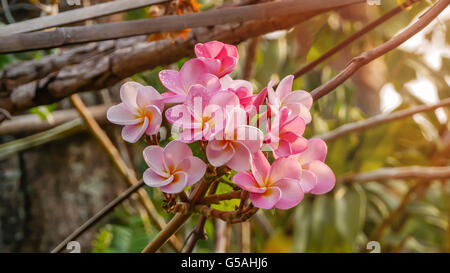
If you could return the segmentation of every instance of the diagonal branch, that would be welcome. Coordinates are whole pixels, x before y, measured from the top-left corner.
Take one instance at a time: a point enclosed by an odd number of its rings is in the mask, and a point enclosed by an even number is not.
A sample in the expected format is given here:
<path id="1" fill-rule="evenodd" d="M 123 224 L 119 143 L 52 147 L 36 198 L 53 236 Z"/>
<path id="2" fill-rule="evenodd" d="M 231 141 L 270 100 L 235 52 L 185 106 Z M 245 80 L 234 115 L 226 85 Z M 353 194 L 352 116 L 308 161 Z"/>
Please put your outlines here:
<path id="1" fill-rule="evenodd" d="M 311 93 L 315 101 L 316 100 L 334 90 L 338 86 L 344 82 L 355 73 L 358 69 L 379 57 L 396 48 L 416 34 L 424 28 L 436 18 L 449 4 L 450 0 L 440 0 L 423 14 L 419 18 L 416 22 L 407 28 L 399 34 L 387 42 L 375 48 L 365 52 L 359 56 L 351 60 L 344 70 L 343 70 L 331 80 L 313 90 Z"/>
<path id="2" fill-rule="evenodd" d="M 70 97 L 71 101 L 82 117 L 87 125 L 88 128 L 100 143 L 113 162 L 116 168 L 124 178 L 130 186 L 132 186 L 138 183 L 136 175 L 132 169 L 128 167 L 118 151 L 104 131 L 103 131 L 82 101 L 78 94 L 75 94 Z M 150 217 L 157 225 L 160 230 L 165 228 L 166 224 L 162 216 L 158 212 L 144 189 L 139 189 L 138 194 L 139 198 L 146 211 Z M 177 251 L 181 249 L 181 242 L 176 237 L 172 236 L 169 241 L 172 247 Z"/>
<path id="3" fill-rule="evenodd" d="M 315 137 L 323 139 L 325 141 L 331 141 L 348 134 L 361 131 L 370 128 L 374 127 L 381 124 L 397 120 L 409 117 L 419 113 L 430 111 L 434 110 L 438 108 L 450 105 L 450 97 L 435 104 L 429 105 L 422 105 L 408 109 L 395 112 L 388 114 L 383 114 L 372 117 L 365 120 L 346 124 L 335 129 L 329 132 L 316 136 Z"/>
<path id="4" fill-rule="evenodd" d="M 388 20 L 396 15 L 402 11 L 406 8 L 423 0 L 412 0 L 406 2 L 391 10 L 382 16 L 370 23 L 365 26 L 360 30 L 353 34 L 349 37 L 332 48 L 315 60 L 306 65 L 297 71 L 293 74 L 295 78 L 301 77 L 308 72 L 327 59 L 334 55 L 341 50 L 353 42 L 366 34 Z"/>
<path id="5" fill-rule="evenodd" d="M 344 175 L 338 178 L 338 182 L 367 182 L 384 180 L 393 179 L 422 179 L 426 180 L 437 179 L 443 179 L 450 178 L 450 166 L 444 167 L 432 167 L 412 166 L 407 167 L 387 168 L 382 168 L 372 171 L 360 173 Z"/>

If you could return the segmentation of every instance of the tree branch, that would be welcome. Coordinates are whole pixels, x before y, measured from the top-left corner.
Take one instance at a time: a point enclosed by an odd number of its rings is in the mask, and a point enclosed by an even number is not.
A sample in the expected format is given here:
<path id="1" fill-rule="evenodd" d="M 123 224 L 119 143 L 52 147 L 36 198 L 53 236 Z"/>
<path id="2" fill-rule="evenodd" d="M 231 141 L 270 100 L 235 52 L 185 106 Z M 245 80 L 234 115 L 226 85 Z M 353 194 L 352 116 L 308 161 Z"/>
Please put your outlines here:
<path id="1" fill-rule="evenodd" d="M 158 4 L 170 1 L 171 0 L 123 0 L 119 1 L 115 1 L 97 4 L 95 5 L 73 10 L 62 12 L 58 14 L 31 19 L 21 22 L 0 27 L 0 36 L 6 36 L 19 33 L 34 31 L 50 28 L 97 18 L 120 12 L 124 12 L 130 10 L 140 8 L 154 4 Z"/>
<path id="2" fill-rule="evenodd" d="M 130 168 L 127 165 L 114 145 L 106 134 L 101 128 L 90 113 L 78 94 L 74 94 L 69 98 L 84 120 L 88 128 L 101 145 L 113 162 L 116 168 L 130 186 L 132 186 L 138 183 L 135 172 Z M 153 203 L 149 198 L 146 191 L 141 188 L 138 192 L 139 199 L 150 217 L 157 225 L 160 230 L 164 229 L 166 227 L 166 223 L 163 217 L 157 211 Z M 180 241 L 174 236 L 172 236 L 169 241 L 175 251 L 179 251 L 182 246 Z"/>
<path id="3" fill-rule="evenodd" d="M 412 166 L 407 167 L 387 168 L 382 168 L 372 171 L 360 173 L 344 175 L 338 178 L 338 182 L 367 182 L 384 180 L 393 179 L 422 179 L 426 180 L 437 179 L 443 179 L 450 178 L 450 166 L 444 167 L 432 167 Z"/>
<path id="4" fill-rule="evenodd" d="M 144 183 L 141 179 L 139 182 L 128 189 L 126 191 L 111 202 L 101 210 L 82 225 L 78 228 L 63 241 L 56 247 L 50 252 L 57 253 L 61 251 L 69 242 L 74 240 L 80 236 L 85 231 L 97 223 L 101 219 L 110 212 L 118 205 L 129 197 L 144 185 Z"/>
<path id="5" fill-rule="evenodd" d="M 406 2 L 395 8 L 391 10 L 382 16 L 365 26 L 360 30 L 326 52 L 317 59 L 309 63 L 293 74 L 295 78 L 300 77 L 308 72 L 324 61 L 338 52 L 353 42 L 366 34 L 388 20 L 396 15 L 402 11 L 406 8 L 418 2 L 423 0 L 412 0 L 407 2 Z"/>
<path id="6" fill-rule="evenodd" d="M 54 30 L 29 33 L 24 33 L 7 36 L 7 40 L 0 44 L 0 53 L 9 53 L 30 50 L 43 49 L 96 41 L 108 40 L 154 33 L 181 30 L 188 28 L 205 27 L 233 23 L 240 23 L 252 20 L 257 20 L 263 18 L 270 18 L 284 16 L 291 16 L 309 12 L 313 12 L 364 2 L 364 0 L 329 0 L 325 1 L 305 0 L 301 1 L 293 0 L 286 0 L 239 7 L 234 7 L 223 9 L 215 9 L 204 12 L 189 14 L 165 16 L 154 18 L 102 24 L 87 26 L 63 27 Z"/>
<path id="7" fill-rule="evenodd" d="M 157 66 L 170 64 L 184 57 L 191 56 L 195 43 L 217 40 L 227 43 L 237 44 L 246 39 L 281 29 L 289 28 L 318 14 L 325 12 L 326 9 L 314 12 L 300 12 L 297 16 L 281 17 L 248 22 L 239 25 L 233 24 L 211 28 L 194 29 L 186 40 L 178 40 L 174 42 L 166 40 L 148 43 L 144 42 L 147 37 L 143 37 L 114 41 L 108 41 L 95 44 L 78 53 L 69 50 L 69 54 L 79 57 L 74 60 L 65 55 L 44 57 L 40 62 L 33 61 L 5 68 L 2 74 L 0 82 L 0 107 L 12 113 L 27 109 L 34 106 L 55 102 L 74 93 L 86 91 L 97 90 L 111 86 L 123 79 L 145 70 L 151 69 Z M 335 8 L 344 6 L 344 3 L 336 4 Z M 31 67 L 26 66 L 31 63 Z"/>
<path id="8" fill-rule="evenodd" d="M 435 104 L 429 105 L 422 105 L 408 109 L 395 112 L 388 114 L 383 114 L 372 117 L 365 120 L 346 124 L 335 129 L 329 132 L 316 136 L 314 136 L 328 142 L 336 139 L 344 135 L 360 131 L 377 126 L 377 125 L 401 119 L 409 117 L 419 113 L 424 112 L 431 111 L 441 107 L 450 105 L 450 98 L 446 98 Z"/>
<path id="9" fill-rule="evenodd" d="M 396 36 L 387 42 L 375 48 L 365 52 L 359 56 L 351 60 L 344 70 L 342 70 L 339 74 L 329 81 L 313 90 L 311 93 L 315 101 L 316 100 L 332 91 L 338 86 L 344 82 L 360 68 L 375 59 L 398 47 L 399 46 L 424 28 L 436 18 L 449 4 L 450 0 L 440 0 L 419 17 L 418 21 L 413 24 Z"/>

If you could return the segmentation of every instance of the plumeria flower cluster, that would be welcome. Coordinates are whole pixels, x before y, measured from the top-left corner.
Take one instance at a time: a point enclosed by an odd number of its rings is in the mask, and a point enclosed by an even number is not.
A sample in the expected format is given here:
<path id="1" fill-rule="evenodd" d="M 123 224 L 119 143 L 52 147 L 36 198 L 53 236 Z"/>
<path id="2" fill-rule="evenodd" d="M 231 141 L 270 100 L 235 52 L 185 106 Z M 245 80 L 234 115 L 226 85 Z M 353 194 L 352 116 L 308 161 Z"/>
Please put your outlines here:
<path id="1" fill-rule="evenodd" d="M 329 192 L 335 186 L 335 177 L 333 171 L 324 163 L 327 152 L 327 145 L 320 139 L 307 139 L 303 137 L 306 125 L 311 122 L 310 110 L 314 101 L 307 91 L 292 90 L 294 76 L 287 76 L 274 88 L 275 81 L 270 81 L 264 89 L 256 93 L 251 83 L 244 80 L 234 80 L 229 74 L 236 68 L 239 59 L 237 47 L 216 41 L 195 45 L 195 53 L 197 57 L 184 63 L 180 70 L 164 70 L 159 73 L 159 77 L 166 90 L 161 94 L 150 86 L 144 86 L 134 82 L 125 83 L 120 90 L 121 103 L 110 108 L 107 114 L 108 119 L 113 123 L 123 125 L 122 136 L 125 141 L 136 143 L 143 135 L 152 136 L 156 135 L 164 118 L 171 124 L 173 140 L 163 148 L 157 145 L 148 146 L 143 153 L 144 158 L 149 167 L 144 173 L 143 180 L 148 186 L 160 188 L 166 194 L 176 194 L 184 192 L 185 188 L 201 181 L 209 168 L 226 168 L 233 174 L 232 181 L 247 194 L 254 207 L 266 209 L 289 209 L 299 204 L 306 194 L 323 194 Z M 193 155 L 188 143 L 201 142 L 207 162 Z M 274 160 L 269 161 L 268 155 L 271 151 Z"/>

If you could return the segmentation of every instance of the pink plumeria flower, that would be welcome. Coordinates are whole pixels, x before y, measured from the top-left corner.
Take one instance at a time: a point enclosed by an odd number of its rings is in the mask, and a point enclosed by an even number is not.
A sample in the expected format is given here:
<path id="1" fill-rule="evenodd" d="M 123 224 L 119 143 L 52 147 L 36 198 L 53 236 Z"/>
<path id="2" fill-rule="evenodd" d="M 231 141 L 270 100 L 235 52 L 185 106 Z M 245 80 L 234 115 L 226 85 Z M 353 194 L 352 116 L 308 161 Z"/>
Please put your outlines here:
<path id="1" fill-rule="evenodd" d="M 217 167 L 225 165 L 236 171 L 245 171 L 250 169 L 251 165 L 251 155 L 260 149 L 264 137 L 262 131 L 255 127 L 246 125 L 247 115 L 243 109 L 235 108 L 228 115 L 224 130 L 216 133 L 212 136 L 206 148 L 206 153 L 208 160 L 212 165 Z"/>
<path id="2" fill-rule="evenodd" d="M 235 93 L 238 97 L 240 101 L 241 106 L 245 109 L 250 106 L 254 104 L 253 103 L 257 95 L 253 95 L 253 88 L 252 84 L 248 81 L 244 80 L 233 80 L 229 75 L 225 75 L 224 77 L 220 79 L 221 86 L 223 91 L 224 90 L 229 91 Z"/>
<path id="3" fill-rule="evenodd" d="M 209 72 L 219 77 L 220 78 L 230 73 L 237 66 L 239 58 L 237 49 L 235 46 L 216 41 L 211 41 L 203 44 L 199 43 L 195 45 L 195 52 L 197 57 L 202 60 L 205 60 L 209 70 Z"/>
<path id="4" fill-rule="evenodd" d="M 237 184 L 242 189 L 250 192 L 250 199 L 254 206 L 265 209 L 279 208 L 280 209 L 288 209 L 297 205 L 302 201 L 304 194 L 300 182 L 302 175 L 302 170 L 297 161 L 291 158 L 279 158 L 275 160 L 271 166 L 261 151 L 259 151 L 252 156 L 253 159 L 251 172 L 240 172 L 233 177 L 233 182 Z"/>
<path id="5" fill-rule="evenodd" d="M 177 141 L 172 141 L 164 148 L 155 145 L 144 148 L 143 155 L 145 160 L 149 167 L 143 174 L 143 180 L 148 186 L 155 187 L 159 187 L 164 193 L 179 193 L 183 191 L 186 186 L 192 185 L 199 181 L 204 176 L 206 169 L 206 164 L 200 159 L 193 156 L 192 152 L 187 144 Z"/>
<path id="6" fill-rule="evenodd" d="M 157 133 L 160 127 L 162 120 L 162 113 L 164 109 L 164 104 L 161 96 L 152 86 L 144 86 L 135 82 L 128 82 L 123 84 L 120 90 L 120 96 L 123 103 L 110 107 L 107 112 L 107 119 L 114 124 L 125 125 L 122 131 L 122 137 L 125 141 L 133 143 L 137 142 L 144 134 L 148 135 L 152 135 Z"/>
<path id="7" fill-rule="evenodd" d="M 159 77 L 162 83 L 169 91 L 162 94 L 166 103 L 183 103 L 185 100 L 190 88 L 194 85 L 198 84 L 217 91 L 220 89 L 220 84 L 219 80 L 215 75 L 208 73 L 208 68 L 204 61 L 197 59 L 191 59 L 185 63 L 179 71 L 171 70 L 164 70 L 159 73 Z"/>
<path id="8" fill-rule="evenodd" d="M 303 169 L 303 173 L 301 183 L 304 192 L 314 194 L 323 194 L 329 192 L 334 188 L 336 181 L 333 171 L 324 163 L 327 152 L 327 144 L 322 140 L 317 138 L 309 139 L 307 149 L 301 153 L 293 156 L 300 164 Z"/>
<path id="9" fill-rule="evenodd" d="M 289 119 L 289 109 L 284 108 L 270 119 L 269 126 L 269 131 L 266 137 L 266 143 L 267 141 L 272 149 L 273 149 L 275 158 L 280 157 L 285 157 L 302 152 L 307 149 L 308 141 L 302 137 L 305 129 L 305 121 L 299 116 Z"/>
<path id="10" fill-rule="evenodd" d="M 215 93 L 200 85 L 194 85 L 191 89 L 184 104 L 175 106 L 166 110 L 166 117 L 175 127 L 182 128 L 182 130 L 179 135 L 179 140 L 188 143 L 201 140 L 206 141 L 210 139 L 211 135 L 222 130 L 225 125 L 226 109 L 231 109 L 236 107 L 240 107 L 239 99 L 233 92 L 222 91 Z"/>
<path id="11" fill-rule="evenodd" d="M 292 88 L 294 77 L 293 75 L 289 75 L 282 80 L 279 84 L 275 92 L 273 88 L 274 81 L 270 81 L 267 88 L 268 90 L 268 98 L 267 102 L 269 106 L 271 111 L 275 113 L 279 112 L 282 108 L 286 107 L 291 111 L 290 115 L 293 116 L 300 115 L 304 119 L 307 124 L 311 122 L 311 115 L 309 111 L 311 109 L 313 101 L 312 96 L 307 92 L 302 90 L 292 91 Z"/>

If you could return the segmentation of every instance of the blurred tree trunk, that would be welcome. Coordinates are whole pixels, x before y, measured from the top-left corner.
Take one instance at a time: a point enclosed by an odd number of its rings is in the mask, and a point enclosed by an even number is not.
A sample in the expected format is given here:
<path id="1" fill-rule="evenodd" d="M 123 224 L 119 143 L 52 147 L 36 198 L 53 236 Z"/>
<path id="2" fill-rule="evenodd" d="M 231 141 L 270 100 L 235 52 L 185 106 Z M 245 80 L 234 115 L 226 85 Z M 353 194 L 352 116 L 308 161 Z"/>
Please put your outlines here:
<path id="1" fill-rule="evenodd" d="M 120 176 L 114 169 L 113 165 L 96 140 L 86 134 L 80 134 L 64 140 L 51 143 L 27 151 L 0 162 L 0 252 L 48 252 L 80 225 L 115 197 L 124 188 L 124 184 Z M 89 251 L 95 230 L 91 229 L 78 239 L 83 252 Z"/>

